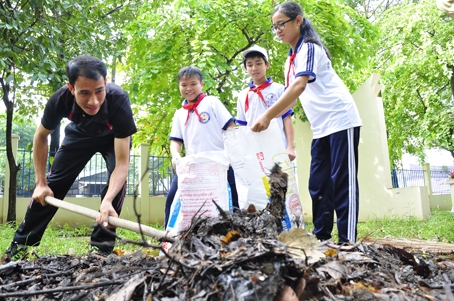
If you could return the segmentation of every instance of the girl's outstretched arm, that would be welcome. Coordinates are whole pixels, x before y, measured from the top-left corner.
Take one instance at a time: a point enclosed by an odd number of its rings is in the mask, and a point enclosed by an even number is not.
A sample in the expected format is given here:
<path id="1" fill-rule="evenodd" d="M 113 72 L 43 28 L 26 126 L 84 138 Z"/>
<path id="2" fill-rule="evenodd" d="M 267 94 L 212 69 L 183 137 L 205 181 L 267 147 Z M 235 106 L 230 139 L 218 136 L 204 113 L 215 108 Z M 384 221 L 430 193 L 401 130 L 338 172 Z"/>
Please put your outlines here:
<path id="1" fill-rule="evenodd" d="M 298 98 L 304 91 L 308 82 L 309 76 L 298 76 L 289 86 L 277 101 L 260 116 L 256 120 L 250 129 L 255 132 L 260 132 L 267 129 L 271 120 L 276 117 L 282 115 L 282 111 L 283 112 L 287 111 L 295 105 Z"/>

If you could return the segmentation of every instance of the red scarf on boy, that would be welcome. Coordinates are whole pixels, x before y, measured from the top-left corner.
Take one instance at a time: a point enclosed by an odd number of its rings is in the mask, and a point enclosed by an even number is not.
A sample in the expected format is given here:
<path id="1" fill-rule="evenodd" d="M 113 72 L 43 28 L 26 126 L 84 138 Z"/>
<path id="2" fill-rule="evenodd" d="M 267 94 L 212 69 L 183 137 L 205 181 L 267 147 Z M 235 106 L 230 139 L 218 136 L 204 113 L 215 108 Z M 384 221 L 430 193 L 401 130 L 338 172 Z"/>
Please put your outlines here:
<path id="1" fill-rule="evenodd" d="M 206 95 L 205 93 L 201 93 L 198 97 L 196 101 L 196 102 L 190 104 L 182 105 L 182 107 L 187 110 L 188 110 L 187 118 L 185 124 L 183 125 L 186 125 L 189 119 L 190 115 L 190 114 L 193 110 L 201 122 L 202 120 L 202 119 L 198 112 L 197 107 Z"/>
<path id="2" fill-rule="evenodd" d="M 251 87 L 249 91 L 247 93 L 245 103 L 245 112 L 247 112 L 249 108 L 249 92 L 253 92 L 257 93 L 257 94 L 264 104 L 266 108 L 266 102 L 261 91 L 269 86 L 273 83 L 272 79 L 269 79 L 264 83 L 257 87 Z"/>

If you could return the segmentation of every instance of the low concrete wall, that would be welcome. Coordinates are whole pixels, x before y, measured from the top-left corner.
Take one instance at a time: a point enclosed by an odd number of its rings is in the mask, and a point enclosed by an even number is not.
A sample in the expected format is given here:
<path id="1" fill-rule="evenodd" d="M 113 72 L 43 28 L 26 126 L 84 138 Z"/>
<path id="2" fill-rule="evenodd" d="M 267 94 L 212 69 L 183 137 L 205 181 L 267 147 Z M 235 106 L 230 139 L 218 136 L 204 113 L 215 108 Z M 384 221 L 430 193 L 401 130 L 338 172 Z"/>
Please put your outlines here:
<path id="1" fill-rule="evenodd" d="M 141 223 L 143 224 L 150 225 L 163 224 L 164 220 L 165 196 L 148 197 L 143 201 L 139 196 L 136 200 L 136 209 L 141 216 Z M 71 226 L 76 226 L 85 225 L 89 226 L 95 221 L 91 219 L 71 212 L 63 209 L 59 209 L 53 219 L 52 221 L 62 225 L 67 224 Z M 73 203 L 77 205 L 89 208 L 95 210 L 99 210 L 100 198 L 98 197 L 83 197 L 79 198 L 69 197 L 64 200 Z M 120 217 L 127 220 L 137 221 L 134 208 L 134 197 L 126 197 L 125 200 Z M 30 198 L 17 198 L 16 205 L 16 214 L 17 222 L 20 223 L 23 219 L 25 215 L 26 209 L 30 202 Z M 6 223 L 7 212 L 1 212 L 2 223 Z M 4 202 L 4 198 L 0 198 L 0 202 Z M 1 205 L 0 209 L 4 207 Z"/>
<path id="2" fill-rule="evenodd" d="M 367 220 L 393 216 L 414 216 L 419 219 L 422 220 L 430 216 L 430 203 L 428 194 L 428 190 L 426 186 L 421 186 L 417 187 L 396 188 L 390 189 L 382 188 L 381 197 L 377 203 L 377 197 L 366 197 L 362 199 L 362 207 L 360 207 L 360 215 L 359 220 L 363 221 Z"/>
<path id="3" fill-rule="evenodd" d="M 449 194 L 442 194 L 440 195 L 429 195 L 431 209 L 446 210 L 451 210 L 452 208 L 452 204 L 451 195 Z"/>

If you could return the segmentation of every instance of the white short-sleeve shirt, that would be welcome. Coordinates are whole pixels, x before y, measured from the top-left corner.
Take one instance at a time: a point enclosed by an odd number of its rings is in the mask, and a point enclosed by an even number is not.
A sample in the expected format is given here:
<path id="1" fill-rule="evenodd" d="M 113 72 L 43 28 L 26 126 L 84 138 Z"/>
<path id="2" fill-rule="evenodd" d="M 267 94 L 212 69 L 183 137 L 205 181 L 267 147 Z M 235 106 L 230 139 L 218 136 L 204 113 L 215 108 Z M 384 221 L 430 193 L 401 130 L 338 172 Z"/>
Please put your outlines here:
<path id="1" fill-rule="evenodd" d="M 197 105 L 197 110 L 202 119 L 200 121 L 195 112 L 191 112 L 186 125 L 185 124 L 188 114 L 188 110 L 181 108 L 176 111 L 173 118 L 170 136 L 170 140 L 178 141 L 183 143 L 185 147 L 187 156 L 205 151 L 223 151 L 224 147 L 222 134 L 229 124 L 231 122 L 235 120 L 220 100 L 214 96 L 205 96 L 203 100 Z M 184 104 L 188 104 L 185 100 Z"/>
<path id="2" fill-rule="evenodd" d="M 363 126 L 361 121 L 356 105 L 352 96 L 343 82 L 331 66 L 331 62 L 322 47 L 313 43 L 303 43 L 303 36 L 298 43 L 296 48 L 297 52 L 294 62 L 295 68 L 289 68 L 290 55 L 287 59 L 285 66 L 285 77 L 289 76 L 289 82 L 291 83 L 299 76 L 310 76 L 305 90 L 299 97 L 305 113 L 310 123 L 314 139 L 318 139 L 339 131 L 354 127 Z"/>
<path id="3" fill-rule="evenodd" d="M 253 83 L 251 82 L 248 88 L 246 88 L 240 92 L 237 103 L 237 111 L 236 122 L 241 125 L 246 126 L 252 126 L 255 120 L 277 101 L 284 92 L 285 88 L 284 85 L 274 82 L 263 90 L 261 90 L 265 103 L 261 99 L 258 94 L 248 90 L 255 87 Z M 278 124 L 281 131 L 285 147 L 287 147 L 287 140 L 284 128 L 283 119 L 290 114 L 293 115 L 293 111 L 291 109 L 281 117 L 277 118 Z M 248 112 L 245 111 L 245 104 L 247 94 L 248 96 Z"/>

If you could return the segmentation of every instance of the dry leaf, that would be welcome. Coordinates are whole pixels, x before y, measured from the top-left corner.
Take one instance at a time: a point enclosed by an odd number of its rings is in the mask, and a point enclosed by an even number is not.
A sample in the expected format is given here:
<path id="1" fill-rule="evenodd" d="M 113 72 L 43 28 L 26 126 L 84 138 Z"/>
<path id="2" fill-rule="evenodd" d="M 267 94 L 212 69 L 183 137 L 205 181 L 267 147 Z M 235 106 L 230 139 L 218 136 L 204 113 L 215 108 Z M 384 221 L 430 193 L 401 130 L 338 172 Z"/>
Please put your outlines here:
<path id="1" fill-rule="evenodd" d="M 228 244 L 232 241 L 234 241 L 241 237 L 241 235 L 238 231 L 234 230 L 232 230 L 228 232 L 221 240 L 223 243 Z"/>
<path id="2" fill-rule="evenodd" d="M 111 252 L 119 256 L 122 256 L 126 253 L 122 250 L 120 249 L 116 249 Z"/>
<path id="3" fill-rule="evenodd" d="M 293 257 L 303 260 L 307 260 L 308 264 L 312 264 L 319 261 L 321 258 L 325 258 L 325 254 L 317 250 L 316 249 L 319 243 L 315 236 L 308 233 L 305 229 L 297 228 L 293 228 L 288 231 L 281 233 L 278 238 L 282 242 L 288 246 L 288 250 Z"/>

